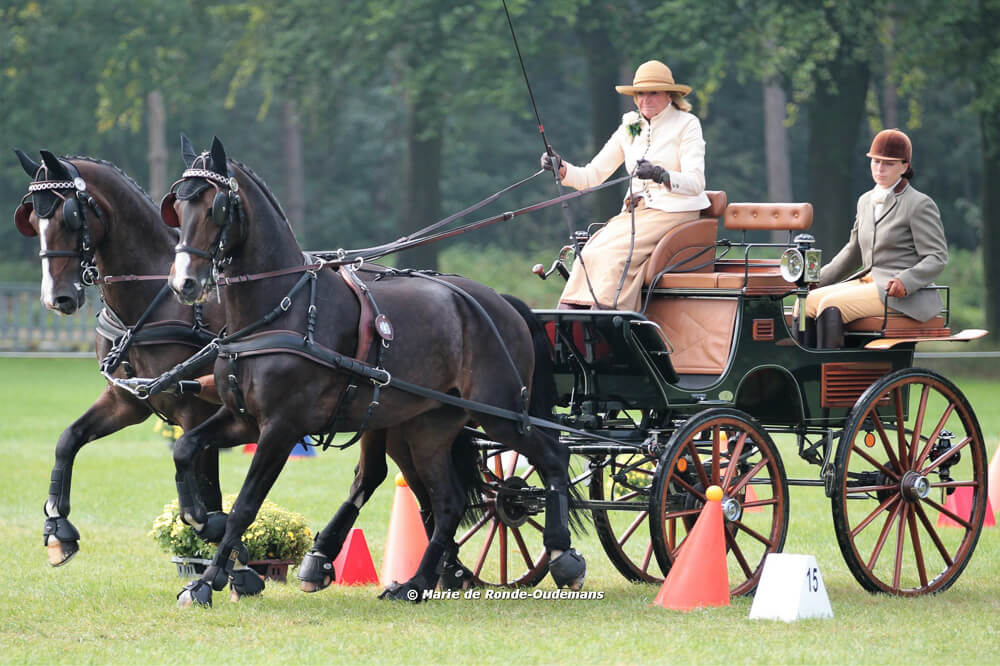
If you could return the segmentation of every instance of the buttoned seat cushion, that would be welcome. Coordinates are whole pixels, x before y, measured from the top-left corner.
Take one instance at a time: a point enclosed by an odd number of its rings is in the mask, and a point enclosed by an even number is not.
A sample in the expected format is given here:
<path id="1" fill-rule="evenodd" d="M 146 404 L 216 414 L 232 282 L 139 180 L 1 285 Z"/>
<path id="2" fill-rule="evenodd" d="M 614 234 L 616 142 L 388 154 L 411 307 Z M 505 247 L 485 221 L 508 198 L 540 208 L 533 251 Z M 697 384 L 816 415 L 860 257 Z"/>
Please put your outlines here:
<path id="1" fill-rule="evenodd" d="M 700 272 L 711 272 L 718 227 L 718 219 L 726 209 L 727 199 L 725 191 L 706 191 L 710 201 L 710 206 L 702 211 L 699 219 L 682 223 L 672 228 L 661 238 L 647 262 L 644 277 L 644 284 L 648 286 L 660 272 L 669 267 L 673 270 Z"/>

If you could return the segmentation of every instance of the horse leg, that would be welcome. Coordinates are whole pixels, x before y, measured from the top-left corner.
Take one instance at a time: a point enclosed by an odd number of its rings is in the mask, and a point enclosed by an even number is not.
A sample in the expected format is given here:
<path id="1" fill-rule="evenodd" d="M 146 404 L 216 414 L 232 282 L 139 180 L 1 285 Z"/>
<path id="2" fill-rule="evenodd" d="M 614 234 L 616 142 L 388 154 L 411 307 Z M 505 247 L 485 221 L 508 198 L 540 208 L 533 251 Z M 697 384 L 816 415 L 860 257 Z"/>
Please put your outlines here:
<path id="1" fill-rule="evenodd" d="M 388 441 L 388 452 L 400 469 L 419 505 L 421 519 L 428 541 L 433 538 L 435 523 L 430 494 L 417 473 L 410 447 L 403 434 L 403 428 L 391 429 Z M 453 542 L 446 554 L 439 582 L 443 589 L 455 590 L 469 587 L 474 577 L 472 571 L 462 565 L 458 560 L 458 545 Z M 459 445 L 457 439 L 452 448 Z M 460 433 L 459 440 L 464 436 Z M 471 464 L 475 465 L 474 459 Z"/>
<path id="2" fill-rule="evenodd" d="M 541 428 L 534 426 L 529 432 L 520 432 L 513 422 L 493 417 L 482 416 L 481 424 L 488 436 L 523 454 L 537 467 L 546 483 L 545 499 L 546 507 L 545 526 L 543 532 L 543 542 L 550 555 L 549 569 L 558 587 L 567 586 L 574 590 L 582 589 L 586 574 L 586 564 L 584 559 L 571 545 L 569 525 L 569 452 L 555 437 Z"/>
<path id="3" fill-rule="evenodd" d="M 227 515 L 220 511 L 209 512 L 202 497 L 195 463 L 199 453 L 205 448 L 232 445 L 253 436 L 246 424 L 236 418 L 234 414 L 225 408 L 220 408 L 215 414 L 200 425 L 185 433 L 174 443 L 173 452 L 175 467 L 175 482 L 177 486 L 181 520 L 192 527 L 200 538 L 212 542 L 220 542 L 225 533 Z M 197 580 L 184 589 L 178 597 L 182 606 L 194 602 L 211 605 L 211 586 L 200 585 Z M 229 549 L 245 563 L 248 559 L 248 554 L 241 543 L 239 549 Z M 212 584 L 225 586 L 229 571 L 225 571 L 225 576 L 212 578 Z"/>
<path id="4" fill-rule="evenodd" d="M 51 474 L 48 499 L 45 504 L 44 543 L 47 549 L 49 564 L 54 567 L 66 564 L 79 550 L 79 533 L 68 519 L 70 511 L 70 495 L 73 463 L 78 452 L 85 444 L 147 419 L 151 412 L 142 402 L 125 395 L 118 390 L 107 387 L 87 411 L 62 432 L 55 450 L 55 461 Z"/>
<path id="5" fill-rule="evenodd" d="M 301 589 L 306 592 L 314 592 L 328 587 L 335 578 L 333 562 L 339 554 L 350 530 L 357 518 L 362 507 L 385 478 L 387 471 L 385 459 L 385 430 L 367 432 L 362 436 L 359 462 L 355 469 L 355 478 L 352 484 L 348 500 L 343 503 L 329 523 L 315 538 L 313 548 L 305 555 L 297 573 Z"/>
<path id="6" fill-rule="evenodd" d="M 451 456 L 451 446 L 465 422 L 464 415 L 448 408 L 418 417 L 399 427 L 405 432 L 414 469 L 432 509 L 434 527 L 428 545 L 413 577 L 401 584 L 392 582 L 379 598 L 417 602 L 424 600 L 426 591 L 434 589 L 440 576 L 445 559 L 454 546 L 454 536 L 465 505 L 465 500 L 461 482 Z"/>
<path id="7" fill-rule="evenodd" d="M 186 606 L 195 603 L 211 605 L 211 591 L 223 589 L 228 581 L 232 581 L 233 601 L 247 594 L 259 594 L 264 588 L 263 579 L 250 569 L 237 567 L 237 563 L 245 564 L 246 550 L 240 539 L 256 517 L 261 505 L 287 461 L 292 450 L 303 434 L 293 424 L 271 423 L 262 428 L 258 440 L 258 446 L 239 494 L 225 523 L 217 554 L 200 578 L 188 584 L 177 597 L 179 605 Z M 206 423 L 192 432 L 192 439 L 199 444 L 206 441 L 206 435 L 226 431 L 226 424 L 239 423 L 229 410 L 223 409 Z"/>

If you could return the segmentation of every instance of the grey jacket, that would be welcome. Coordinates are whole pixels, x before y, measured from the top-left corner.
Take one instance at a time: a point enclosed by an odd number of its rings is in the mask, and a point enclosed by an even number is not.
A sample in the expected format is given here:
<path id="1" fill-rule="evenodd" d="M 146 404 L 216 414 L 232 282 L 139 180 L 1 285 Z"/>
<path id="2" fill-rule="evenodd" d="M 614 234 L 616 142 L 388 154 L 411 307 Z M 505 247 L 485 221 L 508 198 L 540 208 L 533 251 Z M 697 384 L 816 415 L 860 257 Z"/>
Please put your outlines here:
<path id="1" fill-rule="evenodd" d="M 819 287 L 858 278 L 870 272 L 885 303 L 887 282 L 892 278 L 898 278 L 906 288 L 907 296 L 903 298 L 889 297 L 888 306 L 923 323 L 940 312 L 943 303 L 937 290 L 926 289 L 943 270 L 948 260 L 948 248 L 938 208 L 931 198 L 915 189 L 904 179 L 884 201 L 882 217 L 875 221 L 871 190 L 858 199 L 856 217 L 849 241 L 828 264 L 821 268 Z"/>

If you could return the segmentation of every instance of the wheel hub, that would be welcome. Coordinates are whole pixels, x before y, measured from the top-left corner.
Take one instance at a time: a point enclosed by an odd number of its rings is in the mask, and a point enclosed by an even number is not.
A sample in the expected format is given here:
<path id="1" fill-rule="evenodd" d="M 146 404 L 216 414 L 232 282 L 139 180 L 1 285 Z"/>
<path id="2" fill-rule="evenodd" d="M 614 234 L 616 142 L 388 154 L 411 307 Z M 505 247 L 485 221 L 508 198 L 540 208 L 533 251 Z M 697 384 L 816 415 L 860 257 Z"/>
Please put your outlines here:
<path id="1" fill-rule="evenodd" d="M 930 483 L 926 477 L 912 470 L 905 473 L 900 483 L 901 492 L 905 500 L 913 502 L 926 498 L 930 493 Z"/>
<path id="2" fill-rule="evenodd" d="M 510 527 L 519 527 L 527 522 L 529 513 L 524 505 L 521 491 L 529 486 L 521 477 L 513 476 L 504 480 L 498 491 L 496 502 L 496 513 L 501 522 Z"/>
<path id="3" fill-rule="evenodd" d="M 723 515 L 728 522 L 736 521 L 742 516 L 742 507 L 740 503 L 736 498 L 726 497 L 722 500 L 721 504 Z"/>

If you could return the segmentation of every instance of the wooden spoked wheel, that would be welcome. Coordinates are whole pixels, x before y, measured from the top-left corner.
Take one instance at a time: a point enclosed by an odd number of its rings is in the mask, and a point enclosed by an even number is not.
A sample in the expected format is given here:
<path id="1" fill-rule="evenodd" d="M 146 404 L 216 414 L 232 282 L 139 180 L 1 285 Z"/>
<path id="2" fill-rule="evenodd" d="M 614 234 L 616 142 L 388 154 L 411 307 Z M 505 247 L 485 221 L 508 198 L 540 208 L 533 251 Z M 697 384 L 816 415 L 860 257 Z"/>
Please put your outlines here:
<path id="1" fill-rule="evenodd" d="M 654 476 L 649 521 L 654 553 L 663 571 L 669 572 L 697 519 L 705 502 L 705 490 L 713 484 L 723 489 L 724 535 L 731 595 L 749 594 L 757 587 L 767 553 L 779 552 L 783 546 L 788 524 L 788 499 L 787 482 L 781 458 L 771 437 L 749 415 L 734 409 L 707 409 L 693 416 L 675 432 L 661 457 Z"/>
<path id="2" fill-rule="evenodd" d="M 904 596 L 913 596 L 945 590 L 958 578 L 975 549 L 983 523 L 987 500 L 987 462 L 980 426 L 966 398 L 951 382 L 931 371 L 907 368 L 883 377 L 864 392 L 849 415 L 837 452 L 832 507 L 838 545 L 854 577 L 869 591 Z"/>
<path id="3" fill-rule="evenodd" d="M 594 467 L 589 486 L 589 498 L 595 501 L 609 501 L 620 505 L 620 509 L 593 509 L 592 514 L 598 536 L 610 560 L 626 579 L 637 582 L 662 583 L 664 578 L 654 554 L 650 532 L 646 524 L 649 513 L 649 501 L 657 460 L 650 456 L 638 452 L 632 453 L 614 454 Z"/>
<path id="4" fill-rule="evenodd" d="M 511 450 L 490 453 L 480 467 L 486 484 L 486 490 L 479 508 L 481 515 L 468 527 L 460 527 L 455 539 L 459 547 L 459 560 L 473 572 L 475 584 L 482 585 L 512 587 L 537 585 L 548 572 L 548 555 L 543 543 L 544 513 L 543 484 L 535 467 L 529 464 L 525 457 Z M 528 502 L 523 501 L 525 490 L 535 487 L 539 492 Z"/>

